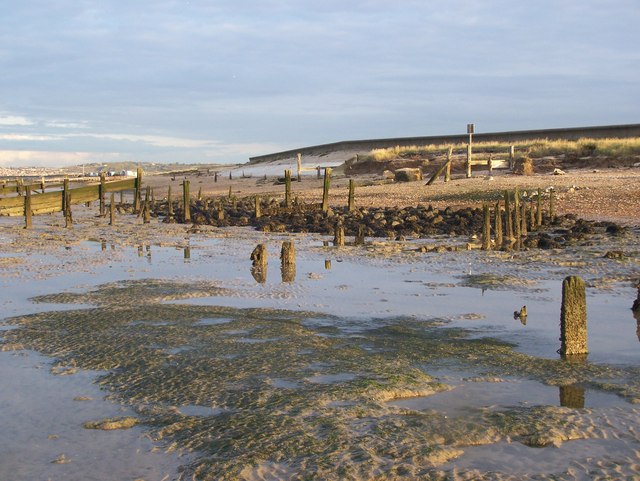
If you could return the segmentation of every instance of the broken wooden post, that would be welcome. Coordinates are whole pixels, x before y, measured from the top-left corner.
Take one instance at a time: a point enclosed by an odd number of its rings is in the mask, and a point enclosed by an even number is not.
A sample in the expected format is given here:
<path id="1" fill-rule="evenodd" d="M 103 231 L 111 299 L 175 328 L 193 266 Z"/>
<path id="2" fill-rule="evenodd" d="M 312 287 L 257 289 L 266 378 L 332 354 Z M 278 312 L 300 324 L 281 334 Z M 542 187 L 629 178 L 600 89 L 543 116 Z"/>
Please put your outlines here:
<path id="1" fill-rule="evenodd" d="M 25 225 L 25 229 L 30 229 L 32 226 L 32 217 L 31 194 L 31 189 L 28 185 L 25 191 L 24 204 Z"/>
<path id="2" fill-rule="evenodd" d="M 569 276 L 564 279 L 562 287 L 561 324 L 561 343 L 560 354 L 564 355 L 587 354 L 587 322 L 586 299 L 586 290 L 584 281 L 579 276 Z"/>
<path id="3" fill-rule="evenodd" d="M 104 217 L 106 214 L 105 195 L 106 179 L 106 175 L 104 171 L 100 173 L 99 196 L 99 213 L 100 217 Z"/>
<path id="4" fill-rule="evenodd" d="M 344 226 L 341 222 L 337 222 L 335 226 L 333 244 L 337 247 L 341 247 L 345 245 L 345 241 L 344 237 L 345 235 L 344 230 Z"/>
<path id="5" fill-rule="evenodd" d="M 500 202 L 496 202 L 494 209 L 494 221 L 495 243 L 496 249 L 500 249 L 503 243 L 502 217 L 500 206 Z"/>
<path id="6" fill-rule="evenodd" d="M 491 233 L 490 210 L 488 204 L 485 202 L 483 205 L 483 222 L 482 239 L 482 243 L 481 250 L 491 250 L 491 238 L 490 231 Z"/>
<path id="7" fill-rule="evenodd" d="M 443 172 L 447 167 L 448 163 L 445 163 L 433 174 L 426 184 L 427 185 L 432 185 L 435 181 Z"/>
<path id="8" fill-rule="evenodd" d="M 357 245 L 364 245 L 365 241 L 365 237 L 364 228 L 361 224 L 358 227 L 357 233 L 354 240 L 354 244 Z"/>
<path id="9" fill-rule="evenodd" d="M 295 253 L 295 247 L 293 241 L 285 241 L 282 243 L 281 254 L 281 270 L 282 282 L 293 282 L 295 279 L 296 271 L 295 262 L 296 264 Z"/>
<path id="10" fill-rule="evenodd" d="M 291 196 L 291 170 L 286 170 L 284 171 L 285 177 L 285 206 L 286 208 L 290 208 L 292 203 Z"/>
<path id="11" fill-rule="evenodd" d="M 328 209 L 329 192 L 330 184 L 330 180 L 332 168 L 325 168 L 324 177 L 323 191 L 322 204 L 322 211 L 327 213 Z"/>
<path id="12" fill-rule="evenodd" d="M 186 223 L 191 221 L 190 202 L 190 183 L 186 178 L 183 182 L 183 202 L 184 208 L 183 221 Z"/>
<path id="13" fill-rule="evenodd" d="M 542 192 L 540 188 L 538 188 L 537 195 L 537 201 L 536 220 L 536 224 L 539 228 L 542 224 Z"/>
<path id="14" fill-rule="evenodd" d="M 300 182 L 301 182 L 302 163 L 301 158 L 302 153 L 298 153 L 297 156 L 297 181 Z"/>
<path id="15" fill-rule="evenodd" d="M 254 249 L 251 254 L 250 258 L 252 262 L 252 267 L 251 271 L 252 275 L 257 282 L 262 284 L 266 282 L 267 274 L 267 250 L 265 244 L 258 244 Z"/>
<path id="16" fill-rule="evenodd" d="M 202 188 L 200 185 L 197 195 L 197 201 L 202 201 Z"/>
<path id="17" fill-rule="evenodd" d="M 261 203 L 260 196 L 256 195 L 254 199 L 254 206 L 255 204 L 254 211 L 255 217 L 256 219 L 261 217 Z"/>
<path id="18" fill-rule="evenodd" d="M 115 195 L 112 191 L 110 198 L 110 220 L 109 225 L 111 226 L 115 225 L 115 211 L 116 213 L 115 204 Z"/>
<path id="19" fill-rule="evenodd" d="M 142 183 L 142 168 L 138 167 L 137 170 L 137 175 L 135 183 L 134 202 L 134 213 L 138 213 L 140 209 L 140 203 Z"/>
<path id="20" fill-rule="evenodd" d="M 354 198 L 355 188 L 355 183 L 353 179 L 350 179 L 349 182 L 348 204 L 348 211 L 352 213 L 355 208 Z"/>
<path id="21" fill-rule="evenodd" d="M 555 221 L 555 200 L 554 189 L 550 189 L 549 192 L 549 222 L 552 223 Z"/>
<path id="22" fill-rule="evenodd" d="M 449 146 L 447 153 L 447 159 L 445 173 L 444 182 L 447 183 L 451 180 L 451 171 L 452 155 L 453 147 Z"/>

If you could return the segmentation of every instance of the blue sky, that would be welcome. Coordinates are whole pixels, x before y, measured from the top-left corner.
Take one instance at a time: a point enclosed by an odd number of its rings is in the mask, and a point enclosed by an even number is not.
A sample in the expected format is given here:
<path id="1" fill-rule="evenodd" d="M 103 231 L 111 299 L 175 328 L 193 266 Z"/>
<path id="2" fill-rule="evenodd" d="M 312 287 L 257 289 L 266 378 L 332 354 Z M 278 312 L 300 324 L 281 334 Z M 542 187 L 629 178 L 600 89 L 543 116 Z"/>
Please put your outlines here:
<path id="1" fill-rule="evenodd" d="M 354 0 L 350 1 L 260 0 L 189 0 L 23 0 L 4 3 L 0 26 L 0 166 L 53 165 L 122 161 L 191 162 L 244 162 L 251 156 L 302 146 L 351 139 L 464 133 L 467 122 L 475 122 L 477 132 L 630 123 L 640 123 L 640 3 L 636 0 L 543 0 L 527 2 L 508 0 Z"/>

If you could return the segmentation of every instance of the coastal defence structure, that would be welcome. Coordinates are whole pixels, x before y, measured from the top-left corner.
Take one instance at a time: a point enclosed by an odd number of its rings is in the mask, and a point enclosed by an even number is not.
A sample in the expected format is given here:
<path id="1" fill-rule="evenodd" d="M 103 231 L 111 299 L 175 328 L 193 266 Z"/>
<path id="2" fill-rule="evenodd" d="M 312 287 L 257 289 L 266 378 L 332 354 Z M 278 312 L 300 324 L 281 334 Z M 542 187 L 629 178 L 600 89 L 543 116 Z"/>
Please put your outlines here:
<path id="1" fill-rule="evenodd" d="M 307 155 L 320 155 L 343 150 L 358 151 L 365 153 L 377 148 L 388 148 L 398 146 L 460 144 L 468 142 L 469 138 L 468 134 L 453 135 L 410 137 L 358 140 L 342 141 L 306 147 L 251 157 L 250 163 L 266 162 L 291 158 L 295 158 L 298 154 Z M 557 140 L 578 140 L 582 138 L 617 138 L 640 137 L 640 124 L 627 124 L 623 125 L 598 126 L 514 131 L 486 133 L 473 133 L 474 142 L 508 142 L 540 139 Z"/>

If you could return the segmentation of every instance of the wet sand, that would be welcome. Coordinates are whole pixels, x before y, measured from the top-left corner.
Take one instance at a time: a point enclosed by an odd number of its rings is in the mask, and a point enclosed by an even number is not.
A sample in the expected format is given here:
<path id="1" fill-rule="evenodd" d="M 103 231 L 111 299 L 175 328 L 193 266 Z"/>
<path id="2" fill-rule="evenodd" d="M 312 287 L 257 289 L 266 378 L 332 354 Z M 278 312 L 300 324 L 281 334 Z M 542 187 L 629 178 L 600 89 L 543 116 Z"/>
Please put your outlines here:
<path id="1" fill-rule="evenodd" d="M 323 246 L 327 236 L 268 234 L 245 229 L 217 229 L 204 226 L 196 234 L 183 225 L 145 224 L 133 216 L 121 216 L 115 230 L 91 211 L 79 210 L 73 230 L 65 230 L 60 216 L 37 217 L 33 231 L 21 230 L 20 219 L 0 219 L 3 325 L 3 357 L 34 350 L 48 357 L 36 358 L 43 384 L 35 384 L 35 392 L 62 391 L 57 411 L 69 416 L 78 409 L 73 397 L 88 395 L 96 411 L 76 413 L 63 435 L 78 451 L 39 446 L 56 444 L 40 426 L 17 422 L 22 453 L 35 461 L 28 468 L 56 479 L 83 479 L 90 472 L 91 446 L 102 446 L 105 461 L 117 462 L 121 450 L 102 441 L 105 434 L 143 458 L 122 463 L 122 479 L 180 479 L 299 479 L 549 479 L 607 479 L 640 477 L 638 350 L 637 325 L 629 309 L 636 294 L 631 282 L 640 277 L 637 230 L 558 252 L 492 252 L 466 251 L 437 254 L 416 252 L 422 242 L 466 243 L 468 239 L 443 239 L 395 242 L 372 239 L 364 248 Z M 560 281 L 572 273 L 587 279 L 592 351 L 586 363 L 568 364 L 556 356 Z M 106 432 L 82 429 L 83 423 L 117 415 L 134 415 L 140 423 L 131 430 Z M 294 239 L 298 256 L 294 283 L 282 282 L 278 256 L 281 241 Z M 259 241 L 267 244 L 269 264 L 265 283 L 255 282 L 248 255 Z M 511 315 L 523 303 L 530 307 L 526 327 Z M 154 447 L 168 453 L 191 453 L 188 458 L 155 458 Z M 16 420 L 26 419 L 27 413 L 14 405 L 5 411 Z M 623 250 L 624 259 L 605 259 L 608 250 Z M 85 373 L 99 370 L 99 391 Z M 69 390 L 62 383 L 72 378 L 78 386 Z M 71 462 L 51 463 L 64 453 Z M 0 358 L 3 368 L 14 369 L 12 362 Z"/>

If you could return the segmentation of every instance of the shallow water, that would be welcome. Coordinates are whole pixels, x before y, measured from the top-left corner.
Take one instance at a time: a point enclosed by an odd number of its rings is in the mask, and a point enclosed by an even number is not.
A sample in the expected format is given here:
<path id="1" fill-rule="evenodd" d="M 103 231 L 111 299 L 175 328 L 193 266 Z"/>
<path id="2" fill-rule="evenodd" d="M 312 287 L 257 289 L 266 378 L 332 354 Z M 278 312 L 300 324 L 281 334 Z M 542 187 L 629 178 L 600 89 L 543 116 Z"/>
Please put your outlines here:
<path id="1" fill-rule="evenodd" d="M 341 464 L 332 475 L 355 479 L 383 473 L 405 477 L 436 476 L 428 468 L 456 475 L 480 469 L 478 477 L 461 474 L 459 479 L 505 479 L 528 472 L 557 473 L 560 479 L 585 479 L 585 471 L 616 472 L 594 459 L 610 447 L 619 451 L 624 475 L 638 474 L 638 417 L 631 402 L 640 396 L 628 382 L 640 360 L 637 323 L 629 310 L 636 293 L 628 280 L 640 277 L 637 256 L 625 263 L 601 259 L 608 246 L 577 252 L 536 255 L 460 251 L 434 255 L 409 252 L 416 245 L 381 244 L 364 249 L 324 247 L 320 236 L 295 236 L 298 255 L 294 282 L 283 282 L 278 258 L 280 242 L 293 237 L 244 232 L 231 239 L 192 236 L 180 248 L 151 245 L 105 247 L 103 242 L 82 242 L 67 249 L 29 255 L 30 267 L 3 271 L 0 302 L 6 317 L 35 315 L 29 325 L 68 325 L 63 315 L 37 316 L 41 313 L 77 310 L 77 319 L 104 319 L 105 327 L 118 316 L 112 305 L 127 307 L 147 303 L 154 308 L 112 326 L 117 339 L 139 334 L 142 344 L 125 347 L 159 372 L 165 370 L 172 387 L 160 395 L 133 375 L 124 382 L 114 375 L 101 382 L 122 402 L 147 403 L 157 409 L 175 406 L 177 410 L 153 415 L 149 421 L 157 444 L 167 449 L 166 440 L 201 454 L 205 460 L 216 425 L 208 422 L 242 424 L 249 446 L 254 433 L 266 447 L 262 463 L 249 468 L 256 459 L 225 464 L 225 473 L 243 473 L 240 479 L 287 479 L 307 466 L 314 477 L 330 479 L 320 466 L 324 462 Z M 589 361 L 602 368 L 576 367 L 575 372 L 557 363 L 561 279 L 579 273 L 588 281 Z M 272 436 L 286 435 L 279 424 L 262 433 L 263 424 L 278 423 L 280 414 L 299 410 L 298 401 L 315 415 L 290 415 L 301 439 L 341 433 L 352 447 L 336 445 L 315 459 L 297 458 Z M 63 479 L 82 479 L 94 467 L 75 461 L 79 458 L 92 459 L 90 442 L 80 455 L 69 449 L 70 464 L 50 464 L 61 453 L 25 440 L 23 455 L 35 460 L 23 468 L 39 476 L 53 476 L 65 469 Z M 526 444 L 528 437 L 541 435 L 498 422 L 492 416 L 500 412 L 526 426 L 539 419 L 538 408 L 548 420 L 543 429 L 562 424 L 566 409 L 582 413 L 574 419 L 580 436 L 563 431 L 559 445 L 535 450 Z M 121 462 L 122 477 L 153 479 L 188 461 L 152 456 Z M 91 384 L 96 375 L 52 376 L 47 369 L 38 371 L 43 379 L 33 384 L 34 392 L 66 393 L 68 378 L 100 400 L 106 394 Z M 81 344 L 48 346 L 49 339 L 25 336 L 51 355 L 78 358 L 93 340 L 80 338 Z M 143 454 L 153 447 L 150 441 L 140 449 L 141 433 L 150 431 L 144 426 L 107 434 L 113 441 Z M 267 244 L 269 259 L 265 282 L 255 282 L 248 254 L 259 241 Z M 206 311 L 206 306 L 286 309 L 307 314 L 251 314 L 246 320 L 242 311 Z M 6 394 L 1 394 L 5 414 L 21 424 L 29 414 L 19 406 L 5 403 Z M 85 445 L 83 436 L 97 437 L 106 433 L 79 430 L 77 421 L 68 434 L 73 444 Z M 477 438 L 437 441 L 447 432 L 463 434 L 462 424 L 478 431 Z M 19 428 L 28 436 L 43 436 L 46 424 L 33 423 Z M 93 401 L 103 419 L 121 404 Z M 373 443 L 369 472 L 356 449 Z M 63 396 L 57 401 L 61 411 L 73 411 L 77 403 Z M 415 451 L 420 442 L 439 447 L 426 457 Z M 529 314 L 524 325 L 512 313 L 525 304 Z M 508 346 L 482 341 L 489 336 L 513 343 L 514 355 Z M 1 335 L 14 336 L 16 323 L 9 320 Z M 161 425 L 166 416 L 176 428 L 170 436 Z M 119 458 L 121 449 L 106 443 L 99 445 Z M 207 392 L 200 377 L 206 376 L 218 392 Z M 0 369 L 12 369 L 12 364 L 4 354 L 0 358 Z M 531 461 L 505 462 L 535 451 Z M 436 348 L 441 334 L 444 347 L 440 356 L 427 350 Z M 573 459 L 569 472 L 557 452 Z M 19 274 L 29 281 L 28 290 L 14 280 Z M 193 376 L 192 384 L 180 387 L 184 375 Z M 397 467 L 380 460 L 397 458 Z M 272 408 L 262 402 L 263 397 L 276 403 Z M 86 364 L 94 365 L 98 360 L 87 356 Z M 384 446 L 391 446 L 395 454 L 384 453 Z M 181 366 L 182 373 L 172 374 L 173 367 Z M 404 439 L 395 435 L 403 425 Z M 131 388 L 139 383 L 144 395 Z M 42 295 L 37 304 L 27 298 Z M 498 478 L 485 473 L 502 472 Z M 138 475 L 141 465 L 148 474 Z"/>

